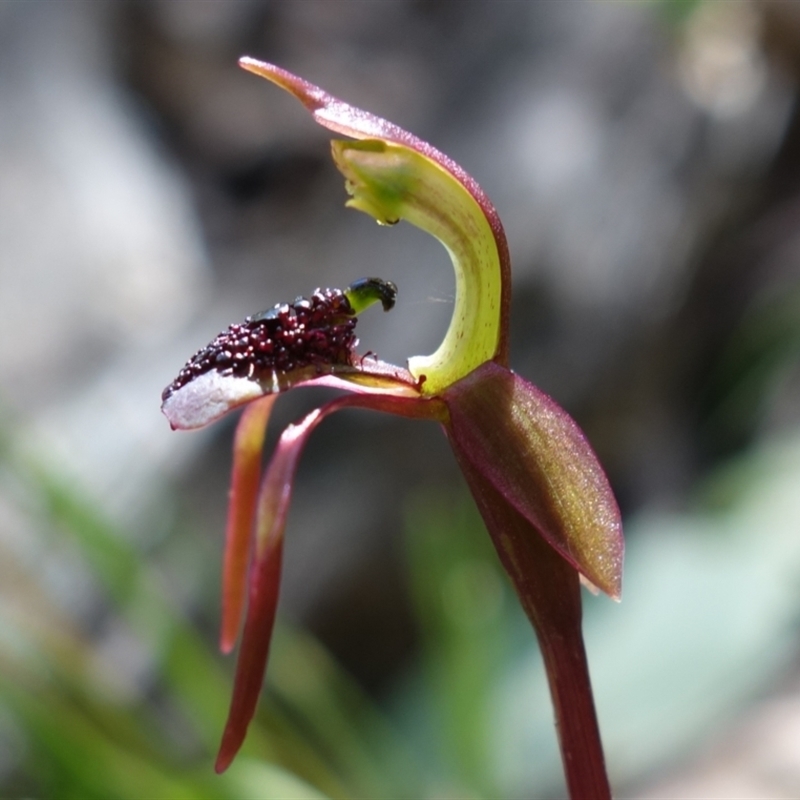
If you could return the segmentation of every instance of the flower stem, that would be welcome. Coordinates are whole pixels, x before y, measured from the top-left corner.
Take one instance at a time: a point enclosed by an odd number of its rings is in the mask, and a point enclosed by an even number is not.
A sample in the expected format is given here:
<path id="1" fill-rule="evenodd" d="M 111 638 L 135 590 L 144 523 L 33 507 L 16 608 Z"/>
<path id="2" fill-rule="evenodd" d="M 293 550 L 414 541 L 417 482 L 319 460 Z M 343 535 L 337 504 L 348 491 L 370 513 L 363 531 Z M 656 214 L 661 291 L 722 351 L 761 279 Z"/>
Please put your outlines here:
<path id="1" fill-rule="evenodd" d="M 504 567 L 511 579 L 522 605 L 536 632 L 548 677 L 566 781 L 572 800 L 610 800 L 611 796 L 581 630 L 582 609 L 578 574 L 472 465 L 466 458 L 459 457 L 459 462 Z"/>
<path id="2" fill-rule="evenodd" d="M 579 579 L 574 569 L 539 536 L 517 537 L 512 543 L 510 535 L 502 535 L 503 547 L 508 556 L 501 560 L 511 562 L 510 572 L 525 611 L 535 629 L 546 669 L 554 711 L 565 776 L 570 796 L 574 800 L 610 800 L 611 794 L 605 767 L 601 738 L 593 698 L 581 626 L 582 611 Z"/>
<path id="3" fill-rule="evenodd" d="M 548 633 L 536 630 L 548 677 L 555 715 L 565 775 L 571 798 L 586 800 L 608 800 L 611 796 L 605 765 L 598 723 L 593 700 L 586 656 L 579 624 L 568 635 Z"/>

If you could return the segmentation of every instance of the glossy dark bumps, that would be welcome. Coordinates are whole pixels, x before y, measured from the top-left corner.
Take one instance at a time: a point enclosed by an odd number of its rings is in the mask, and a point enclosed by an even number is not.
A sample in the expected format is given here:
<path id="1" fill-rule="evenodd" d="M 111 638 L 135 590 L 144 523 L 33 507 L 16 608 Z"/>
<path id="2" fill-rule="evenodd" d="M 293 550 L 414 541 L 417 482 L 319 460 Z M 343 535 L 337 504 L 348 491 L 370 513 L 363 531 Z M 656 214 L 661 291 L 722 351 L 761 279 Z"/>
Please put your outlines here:
<path id="1" fill-rule="evenodd" d="M 233 324 L 192 357 L 162 394 L 162 401 L 202 374 L 214 370 L 221 374 L 258 380 L 276 373 L 282 374 L 307 366 L 351 365 L 357 341 L 355 336 L 356 316 L 346 293 L 338 289 L 317 289 L 310 298 L 299 297 L 292 303 L 279 304 L 270 309 L 246 318 L 243 323 Z"/>

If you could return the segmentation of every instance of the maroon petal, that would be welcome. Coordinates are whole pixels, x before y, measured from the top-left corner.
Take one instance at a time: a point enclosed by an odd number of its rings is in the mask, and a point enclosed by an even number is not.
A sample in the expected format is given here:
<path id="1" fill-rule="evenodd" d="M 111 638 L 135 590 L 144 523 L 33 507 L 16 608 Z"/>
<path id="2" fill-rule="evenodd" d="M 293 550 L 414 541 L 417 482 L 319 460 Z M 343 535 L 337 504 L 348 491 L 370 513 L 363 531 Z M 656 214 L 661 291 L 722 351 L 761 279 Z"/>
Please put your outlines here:
<path id="1" fill-rule="evenodd" d="M 340 397 L 313 411 L 297 424 L 289 426 L 282 434 L 263 480 L 257 506 L 255 556 L 250 575 L 249 601 L 237 666 L 232 702 L 215 769 L 221 773 L 228 767 L 243 743 L 250 722 L 255 712 L 265 670 L 277 605 L 283 537 L 298 462 L 310 434 L 325 417 L 343 408 L 356 407 L 372 409 L 407 417 L 445 421 L 446 411 L 441 401 L 382 394 L 354 394 Z"/>
<path id="2" fill-rule="evenodd" d="M 227 653 L 233 649 L 238 633 L 244 608 L 247 570 L 261 469 L 261 460 L 266 427 L 276 396 L 271 394 L 251 403 L 243 411 L 236 430 L 226 532 L 226 539 L 223 569 L 221 651 Z"/>
<path id="3" fill-rule="evenodd" d="M 242 636 L 242 643 L 237 664 L 233 698 L 215 766 L 216 773 L 223 773 L 229 766 L 242 744 L 250 721 L 254 714 L 263 679 L 278 600 L 283 543 L 282 536 L 278 536 L 263 548 L 260 561 L 251 570 L 248 609 Z"/>
<path id="4" fill-rule="evenodd" d="M 578 574 L 539 534 L 530 521 L 512 506 L 485 473 L 457 451 L 461 466 L 502 563 L 513 583 L 524 609 L 535 629 L 547 672 L 565 773 L 571 798 L 611 799 L 581 629 L 581 601 Z"/>
<path id="5" fill-rule="evenodd" d="M 544 393 L 504 367 L 489 361 L 442 393 L 451 415 L 447 431 L 459 462 L 477 471 L 574 567 L 592 583 L 615 599 L 620 597 L 624 547 L 619 510 L 604 472 L 585 437 L 571 417 Z"/>

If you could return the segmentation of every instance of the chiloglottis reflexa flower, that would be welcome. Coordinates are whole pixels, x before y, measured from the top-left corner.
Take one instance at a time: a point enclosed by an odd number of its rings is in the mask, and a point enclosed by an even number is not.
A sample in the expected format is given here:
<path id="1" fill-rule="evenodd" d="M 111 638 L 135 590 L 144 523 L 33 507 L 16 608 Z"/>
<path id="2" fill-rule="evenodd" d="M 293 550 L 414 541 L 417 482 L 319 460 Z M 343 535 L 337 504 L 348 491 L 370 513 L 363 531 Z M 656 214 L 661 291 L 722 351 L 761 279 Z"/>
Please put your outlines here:
<path id="1" fill-rule="evenodd" d="M 191 359 L 163 395 L 163 410 L 174 429 L 202 427 L 237 407 L 244 406 L 236 432 L 223 576 L 222 650 L 233 650 L 244 617 L 232 703 L 217 762 L 218 772 L 227 768 L 242 744 L 261 689 L 278 598 L 283 535 L 298 461 L 309 435 L 324 418 L 343 408 L 361 408 L 438 422 L 448 438 L 502 562 L 537 633 L 549 677 L 568 785 L 572 797 L 609 797 L 609 792 L 582 638 L 579 580 L 619 600 L 624 546 L 618 508 L 605 475 L 584 435 L 563 408 L 507 366 L 511 281 L 508 248 L 498 214 L 478 184 L 447 156 L 396 125 L 341 101 L 283 69 L 245 57 L 239 65 L 285 89 L 301 101 L 320 125 L 352 139 L 332 141 L 334 163 L 345 177 L 350 207 L 366 212 L 385 225 L 403 219 L 437 237 L 450 254 L 456 275 L 455 307 L 446 336 L 434 354 L 409 358 L 407 369 L 356 353 L 356 315 L 378 300 L 387 311 L 395 302 L 395 285 L 378 278 L 361 279 L 344 290 L 327 289 L 251 317 L 225 331 Z M 262 476 L 261 457 L 266 427 L 276 395 L 292 388 L 310 384 L 335 386 L 345 391 L 284 431 Z"/>

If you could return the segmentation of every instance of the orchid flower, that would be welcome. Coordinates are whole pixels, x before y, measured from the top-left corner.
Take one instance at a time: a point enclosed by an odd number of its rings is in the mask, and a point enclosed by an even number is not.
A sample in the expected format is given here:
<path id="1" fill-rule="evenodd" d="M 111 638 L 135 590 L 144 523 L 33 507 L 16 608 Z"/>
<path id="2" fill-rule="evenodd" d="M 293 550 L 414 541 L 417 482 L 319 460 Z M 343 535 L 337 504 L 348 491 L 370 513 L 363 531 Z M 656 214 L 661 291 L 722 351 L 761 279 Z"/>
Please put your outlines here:
<path id="1" fill-rule="evenodd" d="M 451 256 L 456 276 L 455 308 L 443 342 L 432 355 L 409 358 L 407 369 L 356 353 L 356 316 L 377 300 L 388 310 L 395 303 L 395 285 L 377 278 L 361 279 L 344 290 L 327 289 L 251 317 L 224 332 L 191 359 L 163 395 L 162 409 L 174 429 L 192 429 L 207 425 L 233 409 L 244 405 L 236 433 L 223 576 L 221 650 L 232 651 L 244 618 L 232 703 L 215 768 L 225 770 L 238 752 L 256 708 L 266 666 L 278 596 L 283 535 L 299 457 L 313 429 L 334 411 L 356 407 L 438 422 L 447 436 L 503 565 L 536 632 L 547 670 L 570 795 L 581 799 L 610 797 L 582 637 L 580 583 L 620 599 L 623 546 L 619 511 L 605 475 L 584 435 L 563 408 L 507 366 L 511 282 L 509 253 L 503 229 L 495 209 L 477 183 L 451 159 L 396 125 L 341 101 L 281 68 L 246 57 L 239 65 L 292 93 L 322 126 L 353 139 L 332 141 L 333 160 L 345 177 L 350 206 L 367 213 L 383 225 L 405 220 L 438 238 Z M 277 394 L 302 385 L 327 385 L 346 390 L 283 432 L 262 478 L 261 456 L 269 414 Z"/>

